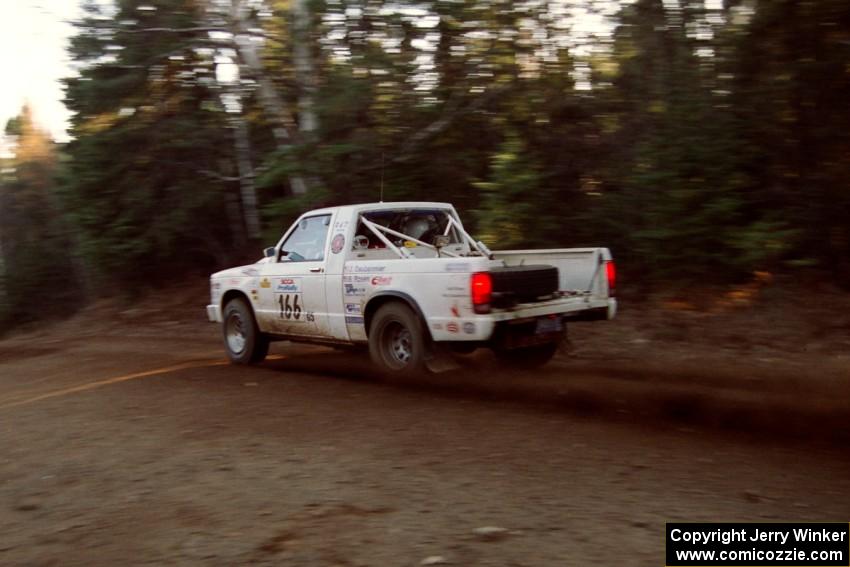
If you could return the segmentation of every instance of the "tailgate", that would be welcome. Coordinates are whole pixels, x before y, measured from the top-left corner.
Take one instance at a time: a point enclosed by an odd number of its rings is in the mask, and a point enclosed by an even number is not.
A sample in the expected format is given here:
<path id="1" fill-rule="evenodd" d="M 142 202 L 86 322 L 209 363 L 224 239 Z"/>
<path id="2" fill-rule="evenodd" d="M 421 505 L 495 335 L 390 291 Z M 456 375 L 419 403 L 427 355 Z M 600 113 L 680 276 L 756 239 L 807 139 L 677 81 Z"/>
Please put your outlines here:
<path id="1" fill-rule="evenodd" d="M 610 296 L 606 271 L 604 263 L 613 259 L 608 248 L 571 248 L 565 249 L 526 250 L 493 251 L 494 258 L 501 261 L 507 266 L 534 265 L 549 265 L 558 268 L 559 284 L 559 290 L 570 295 L 589 295 L 595 298 L 606 298 Z"/>

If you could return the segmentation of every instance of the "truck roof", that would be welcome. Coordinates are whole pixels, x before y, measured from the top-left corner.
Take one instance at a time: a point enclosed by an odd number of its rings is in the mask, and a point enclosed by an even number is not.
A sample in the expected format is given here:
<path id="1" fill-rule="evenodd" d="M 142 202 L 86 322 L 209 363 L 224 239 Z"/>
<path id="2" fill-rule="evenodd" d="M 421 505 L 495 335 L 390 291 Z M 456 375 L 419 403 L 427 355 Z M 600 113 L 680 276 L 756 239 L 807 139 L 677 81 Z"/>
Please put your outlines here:
<path id="1" fill-rule="evenodd" d="M 372 211 L 409 208 L 414 209 L 444 209 L 453 210 L 453 206 L 449 203 L 442 202 L 408 201 L 402 201 L 400 202 L 376 202 L 323 208 L 310 211 L 310 214 L 322 213 L 326 213 L 338 210 L 351 213 L 367 210 Z"/>

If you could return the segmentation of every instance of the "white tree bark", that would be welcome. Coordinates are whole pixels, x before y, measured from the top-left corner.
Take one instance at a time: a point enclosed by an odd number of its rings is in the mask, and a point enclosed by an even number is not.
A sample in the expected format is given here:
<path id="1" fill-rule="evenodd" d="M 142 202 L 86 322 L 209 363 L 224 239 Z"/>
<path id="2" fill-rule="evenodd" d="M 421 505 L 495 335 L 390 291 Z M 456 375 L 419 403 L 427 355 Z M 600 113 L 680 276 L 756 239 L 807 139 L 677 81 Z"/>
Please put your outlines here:
<path id="1" fill-rule="evenodd" d="M 308 0 L 293 0 L 294 37 L 293 54 L 295 66 L 295 74 L 298 91 L 299 131 L 307 137 L 311 137 L 318 128 L 318 120 L 315 108 L 315 97 L 317 89 L 317 79 L 313 61 L 311 46 L 311 33 L 312 19 L 309 7 Z"/>
<path id="2" fill-rule="evenodd" d="M 258 99 L 263 108 L 267 118 L 273 125 L 273 132 L 278 148 L 288 148 L 295 142 L 293 134 L 297 127 L 291 114 L 288 110 L 284 101 L 275 88 L 273 83 L 265 71 L 256 46 L 248 30 L 257 26 L 249 19 L 250 9 L 244 0 L 232 0 L 231 9 L 231 19 L 233 24 L 235 41 L 240 59 L 258 85 Z M 289 179 L 292 192 L 296 195 L 305 195 L 308 191 L 308 184 L 303 177 L 295 175 Z"/>
<path id="3" fill-rule="evenodd" d="M 261 238 L 261 233 L 255 184 L 255 180 L 248 127 L 244 117 L 241 113 L 231 115 L 231 124 L 234 136 L 234 146 L 240 183 L 242 205 L 246 231 L 251 239 L 257 240 Z"/>

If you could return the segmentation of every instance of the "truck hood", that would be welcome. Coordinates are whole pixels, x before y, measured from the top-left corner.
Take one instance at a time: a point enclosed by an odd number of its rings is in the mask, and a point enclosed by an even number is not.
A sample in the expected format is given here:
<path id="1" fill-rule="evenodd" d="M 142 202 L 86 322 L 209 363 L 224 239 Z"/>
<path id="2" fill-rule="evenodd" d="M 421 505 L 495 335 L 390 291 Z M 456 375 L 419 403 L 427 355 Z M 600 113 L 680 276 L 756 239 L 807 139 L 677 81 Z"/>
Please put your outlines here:
<path id="1" fill-rule="evenodd" d="M 263 258 L 255 263 L 222 270 L 211 274 L 210 278 L 215 279 L 241 277 L 254 277 L 259 275 L 261 264 L 267 263 L 268 258 Z"/>

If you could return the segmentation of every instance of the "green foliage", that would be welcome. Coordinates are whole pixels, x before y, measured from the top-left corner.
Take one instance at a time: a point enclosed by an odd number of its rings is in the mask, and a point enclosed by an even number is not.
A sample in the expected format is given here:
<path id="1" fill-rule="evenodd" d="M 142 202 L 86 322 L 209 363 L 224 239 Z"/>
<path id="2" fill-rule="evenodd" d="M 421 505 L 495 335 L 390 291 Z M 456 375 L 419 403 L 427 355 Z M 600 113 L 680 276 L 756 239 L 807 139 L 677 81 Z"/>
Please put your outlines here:
<path id="1" fill-rule="evenodd" d="M 54 177 L 56 169 L 56 150 L 48 137 L 35 126 L 29 109 L 25 107 L 23 113 L 12 121 L 17 139 L 14 158 L 0 160 L 0 329 L 9 324 L 17 324 L 35 319 L 67 314 L 76 307 L 80 290 L 71 262 L 73 250 L 69 243 L 61 215 Z"/>
<path id="2" fill-rule="evenodd" d="M 373 0 L 360 3 L 308 2 L 309 66 L 297 60 L 292 2 L 277 0 L 252 4 L 272 16 L 256 19 L 265 36 L 260 75 L 242 66 L 245 82 L 229 86 L 215 81 L 216 57 L 241 58 L 224 39 L 213 39 L 201 28 L 232 26 L 229 0 L 119 1 L 114 14 L 93 2 L 70 49 L 82 72 L 68 82 L 68 105 L 75 113 L 59 194 L 79 235 L 79 250 L 102 281 L 118 280 L 126 288 L 169 273 L 224 265 L 245 239 L 240 188 L 229 113 L 223 109 L 222 95 L 236 95 L 248 131 L 265 242 L 274 242 L 300 212 L 318 206 L 383 200 L 437 200 L 454 202 L 473 231 L 496 247 L 610 245 L 631 281 L 662 284 L 742 278 L 755 269 L 794 271 L 802 266 L 831 267 L 837 280 L 850 284 L 850 127 L 850 73 L 850 3 L 840 0 L 705 3 L 701 0 L 636 0 L 609 15 L 610 37 L 570 28 L 574 20 L 551 13 L 552 4 L 473 1 L 404 4 Z M 274 116 L 256 84 L 264 73 L 286 116 Z M 317 130 L 298 130 L 307 107 L 316 109 Z M 294 196 L 293 180 L 308 180 L 308 194 Z M 575 7 L 604 11 L 602 4 L 589 0 Z M 281 124 L 289 130 L 288 142 L 279 138 Z"/>
<path id="3" fill-rule="evenodd" d="M 480 191 L 481 208 L 477 213 L 477 221 L 479 228 L 479 236 L 486 244 L 499 248 L 533 245 L 547 232 L 541 223 L 551 219 L 546 210 L 547 199 L 541 193 L 541 177 L 538 166 L 529 158 L 523 141 L 514 133 L 509 133 L 507 138 L 492 159 L 492 169 L 489 181 L 474 183 Z M 534 227 L 533 231 L 528 227 Z"/>
<path id="4" fill-rule="evenodd" d="M 194 266 L 212 266 L 233 248 L 234 230 L 229 227 L 225 204 L 235 197 L 235 187 L 219 178 L 234 174 L 231 135 L 214 88 L 212 60 L 194 48 L 205 43 L 204 36 L 158 32 L 133 33 L 127 23 L 144 14 L 142 24 L 151 28 L 186 28 L 200 25 L 194 2 L 171 3 L 153 2 L 157 10 L 138 11 L 143 2 L 123 0 L 113 18 L 104 18 L 96 6 L 89 7 L 93 13 L 80 24 L 80 34 L 72 41 L 72 52 L 85 63 L 80 77 L 67 80 L 67 105 L 76 112 L 71 133 L 76 138 L 66 147 L 69 158 L 63 176 L 63 196 L 71 218 L 80 235 L 81 250 L 95 278 L 102 283 L 119 282 L 129 289 Z M 118 53 L 104 60 L 104 53 Z"/>

